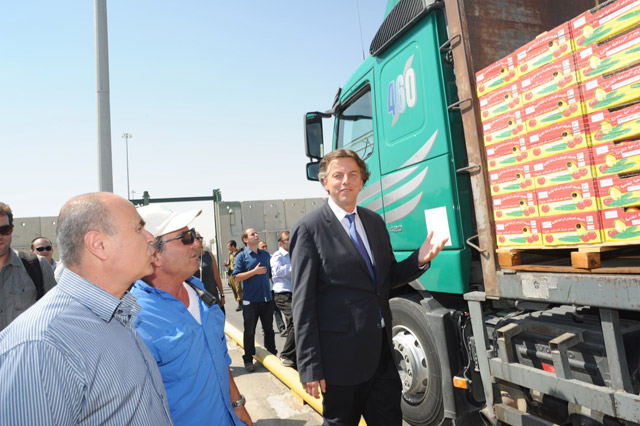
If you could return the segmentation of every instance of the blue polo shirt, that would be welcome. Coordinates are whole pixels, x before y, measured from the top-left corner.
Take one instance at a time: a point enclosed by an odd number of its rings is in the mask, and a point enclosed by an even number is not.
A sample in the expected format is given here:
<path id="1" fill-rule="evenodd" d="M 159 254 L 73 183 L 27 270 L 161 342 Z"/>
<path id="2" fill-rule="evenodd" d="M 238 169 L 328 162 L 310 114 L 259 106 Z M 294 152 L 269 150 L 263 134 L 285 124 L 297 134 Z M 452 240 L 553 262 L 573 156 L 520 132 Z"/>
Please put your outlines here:
<path id="1" fill-rule="evenodd" d="M 256 275 L 244 281 L 242 287 L 243 290 L 242 295 L 243 301 L 251 302 L 255 303 L 260 302 L 267 302 L 272 300 L 271 290 L 269 281 L 271 277 L 270 254 L 264 250 L 258 249 L 256 254 L 247 247 L 235 257 L 233 276 L 236 277 L 240 273 L 252 271 L 259 263 L 267 268 L 267 274 Z"/>

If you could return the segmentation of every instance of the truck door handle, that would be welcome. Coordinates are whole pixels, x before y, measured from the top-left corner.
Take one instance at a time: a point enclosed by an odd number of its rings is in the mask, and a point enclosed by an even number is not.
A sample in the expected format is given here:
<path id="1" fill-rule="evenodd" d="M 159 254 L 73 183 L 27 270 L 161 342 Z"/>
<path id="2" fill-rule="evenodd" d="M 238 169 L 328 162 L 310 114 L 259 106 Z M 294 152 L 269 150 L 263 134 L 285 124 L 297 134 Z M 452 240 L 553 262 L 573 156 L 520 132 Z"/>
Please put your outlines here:
<path id="1" fill-rule="evenodd" d="M 470 165 L 456 170 L 456 174 L 468 173 L 470 174 L 478 172 L 481 170 L 481 165 L 471 164 Z"/>
<path id="2" fill-rule="evenodd" d="M 470 242 L 473 239 L 479 238 L 479 234 L 477 234 L 471 237 L 466 240 L 466 244 L 471 247 L 478 251 L 479 253 L 483 254 L 487 253 L 487 250 L 484 250 L 482 249 L 478 246 Z"/>
<path id="3" fill-rule="evenodd" d="M 460 100 L 448 106 L 448 111 L 450 112 L 455 110 L 459 110 L 458 111 L 462 109 L 461 105 L 466 102 L 469 102 L 470 107 L 472 104 L 472 99 L 470 98 L 466 98 L 461 100 Z"/>

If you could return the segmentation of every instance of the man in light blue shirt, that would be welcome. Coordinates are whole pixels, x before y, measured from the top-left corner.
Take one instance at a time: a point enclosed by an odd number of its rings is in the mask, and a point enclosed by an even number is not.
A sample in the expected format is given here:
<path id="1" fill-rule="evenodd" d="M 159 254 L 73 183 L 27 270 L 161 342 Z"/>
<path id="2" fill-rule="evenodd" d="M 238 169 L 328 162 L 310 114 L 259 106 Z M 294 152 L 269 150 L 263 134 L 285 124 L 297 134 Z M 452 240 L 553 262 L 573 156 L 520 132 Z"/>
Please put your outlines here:
<path id="1" fill-rule="evenodd" d="M 176 425 L 199 425 L 232 426 L 245 424 L 252 425 L 251 419 L 244 405 L 245 399 L 237 389 L 229 368 L 231 360 L 228 354 L 224 332 L 224 315 L 214 300 L 208 300 L 203 284 L 191 275 L 198 269 L 198 258 L 195 243 L 196 231 L 187 227 L 202 211 L 193 211 L 177 214 L 154 204 L 137 209 L 146 223 L 146 229 L 155 237 L 154 272 L 136 282 L 132 290 L 142 308 L 133 324 L 151 351 L 157 363 L 165 385 L 172 418 Z"/>
<path id="2" fill-rule="evenodd" d="M 274 302 L 285 318 L 286 327 L 284 332 L 286 339 L 281 354 L 280 360 L 283 365 L 289 367 L 294 367 L 296 358 L 295 343 L 292 316 L 292 296 L 291 265 L 289 251 L 289 231 L 283 231 L 278 236 L 278 243 L 279 249 L 272 256 L 270 262 L 272 275 L 274 298 Z"/>
<path id="3" fill-rule="evenodd" d="M 151 426 L 172 425 L 166 396 L 159 371 L 150 352 L 131 325 L 140 308 L 127 290 L 133 281 L 152 272 L 151 235 L 144 230 L 144 223 L 130 202 L 111 193 L 94 193 L 75 197 L 64 205 L 59 215 L 57 233 L 59 246 L 66 268 L 56 286 L 0 333 L 0 425 L 147 425 Z"/>

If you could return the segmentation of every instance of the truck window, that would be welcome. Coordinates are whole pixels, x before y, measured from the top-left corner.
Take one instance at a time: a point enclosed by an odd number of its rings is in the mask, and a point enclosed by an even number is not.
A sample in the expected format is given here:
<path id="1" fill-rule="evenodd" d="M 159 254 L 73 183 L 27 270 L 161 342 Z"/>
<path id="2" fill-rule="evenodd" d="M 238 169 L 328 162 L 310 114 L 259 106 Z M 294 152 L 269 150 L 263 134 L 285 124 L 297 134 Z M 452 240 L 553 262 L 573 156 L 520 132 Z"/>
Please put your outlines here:
<path id="1" fill-rule="evenodd" d="M 373 143 L 374 145 L 373 130 L 371 92 L 368 86 L 365 91 L 359 93 L 340 114 L 338 118 L 337 148 L 343 148 L 353 150 L 364 160 L 370 157 L 373 152 Z"/>

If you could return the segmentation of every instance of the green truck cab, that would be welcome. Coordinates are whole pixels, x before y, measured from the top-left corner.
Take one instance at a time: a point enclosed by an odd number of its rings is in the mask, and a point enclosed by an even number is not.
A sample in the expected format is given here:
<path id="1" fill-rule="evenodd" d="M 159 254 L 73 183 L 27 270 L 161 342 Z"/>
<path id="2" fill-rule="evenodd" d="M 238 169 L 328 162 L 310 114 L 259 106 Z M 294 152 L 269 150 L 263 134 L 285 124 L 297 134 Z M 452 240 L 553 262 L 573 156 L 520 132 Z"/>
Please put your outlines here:
<path id="1" fill-rule="evenodd" d="M 547 273 L 524 273 L 499 269 L 489 199 L 474 80 L 474 74 L 549 29 L 598 4 L 596 0 L 549 1 L 529 0 L 389 0 L 384 20 L 372 42 L 369 56 L 345 83 L 328 111 L 305 113 L 305 131 L 308 179 L 317 180 L 318 162 L 325 152 L 342 147 L 356 151 L 367 163 L 371 176 L 357 203 L 376 212 L 384 218 L 396 257 L 400 260 L 419 247 L 429 230 L 451 239 L 425 275 L 392 295 L 394 350 L 403 386 L 403 417 L 411 425 L 464 425 L 637 424 L 640 420 L 637 391 L 639 380 L 625 380 L 622 376 L 637 375 L 639 355 L 630 350 L 625 358 L 624 344 L 638 346 L 638 305 L 623 300 L 622 294 L 640 296 L 636 283 L 640 276 L 588 276 Z M 565 319 L 578 309 L 599 327 L 581 325 L 579 333 L 590 344 L 562 347 L 572 354 L 552 359 L 553 373 L 542 367 L 568 326 Z M 580 383 L 568 373 L 556 373 L 555 366 L 583 369 L 590 359 L 598 372 L 588 371 Z M 334 117 L 331 147 L 324 146 L 323 120 Z M 624 399 L 607 404 L 598 398 L 609 398 L 616 386 L 624 389 Z M 546 326 L 544 343 L 530 330 Z M 582 367 L 570 367 L 568 358 L 582 360 Z M 546 286 L 542 296 L 528 287 Z M 505 335 L 513 346 L 503 351 Z M 615 359 L 602 353 L 623 354 Z"/>

